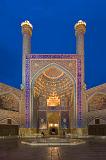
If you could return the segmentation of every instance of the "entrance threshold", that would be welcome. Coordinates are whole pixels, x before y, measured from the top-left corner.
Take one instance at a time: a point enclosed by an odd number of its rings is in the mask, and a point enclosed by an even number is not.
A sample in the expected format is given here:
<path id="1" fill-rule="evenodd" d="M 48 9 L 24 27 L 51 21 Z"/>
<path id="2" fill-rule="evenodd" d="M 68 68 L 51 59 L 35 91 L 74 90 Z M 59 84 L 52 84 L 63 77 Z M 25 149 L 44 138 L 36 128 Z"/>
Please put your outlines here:
<path id="1" fill-rule="evenodd" d="M 42 139 L 41 141 L 36 140 L 38 139 L 31 141 L 21 141 L 21 143 L 25 145 L 38 146 L 57 146 L 72 145 L 77 145 L 86 143 L 86 141 L 79 139 L 70 139 L 67 141 L 64 140 L 66 139 L 59 139 L 56 141 L 51 141 L 51 139 L 47 138 L 49 139 L 44 139 L 46 138 Z"/>
<path id="2" fill-rule="evenodd" d="M 75 143 L 71 142 L 73 143 L 35 143 L 31 142 L 33 143 L 27 142 L 22 141 L 21 143 L 25 145 L 36 146 L 62 146 L 75 145 L 85 144 L 87 142 L 83 141 L 78 143 L 77 142 Z"/>

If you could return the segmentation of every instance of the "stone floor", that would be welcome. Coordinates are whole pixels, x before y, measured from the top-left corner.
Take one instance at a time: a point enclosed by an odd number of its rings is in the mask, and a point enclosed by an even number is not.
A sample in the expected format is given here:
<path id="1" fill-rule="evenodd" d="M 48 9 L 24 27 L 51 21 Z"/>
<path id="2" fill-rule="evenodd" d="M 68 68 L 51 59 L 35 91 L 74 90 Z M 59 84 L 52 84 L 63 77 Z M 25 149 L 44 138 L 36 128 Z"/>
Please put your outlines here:
<path id="1" fill-rule="evenodd" d="M 17 139 L 9 139 L 7 140 L 0 140 L 0 160 L 106 160 L 106 139 L 91 139 L 87 140 L 85 144 L 83 144 L 72 146 L 59 146 L 61 147 L 55 146 L 32 146 L 21 144 L 21 141 Z"/>

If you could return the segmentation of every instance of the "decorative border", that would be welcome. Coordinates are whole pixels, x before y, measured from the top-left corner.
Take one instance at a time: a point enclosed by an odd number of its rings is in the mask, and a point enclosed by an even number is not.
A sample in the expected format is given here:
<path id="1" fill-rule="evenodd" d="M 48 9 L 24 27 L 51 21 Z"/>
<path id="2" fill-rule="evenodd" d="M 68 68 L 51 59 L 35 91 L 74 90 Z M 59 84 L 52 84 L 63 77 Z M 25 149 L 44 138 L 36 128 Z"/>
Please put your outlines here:
<path id="1" fill-rule="evenodd" d="M 81 55 L 75 54 L 30 54 L 26 56 L 26 67 L 25 71 L 26 81 L 25 83 L 26 87 L 25 85 L 26 90 L 25 94 L 26 108 L 26 127 L 29 128 L 30 126 L 30 60 L 33 59 L 42 59 L 46 60 L 47 59 L 71 59 L 69 60 L 73 59 L 77 59 L 77 82 L 76 80 L 77 84 L 77 94 L 76 92 L 77 96 L 77 127 L 80 128 L 82 127 L 82 107 L 81 102 L 82 104 L 81 99 L 81 85 L 82 87 L 81 80 Z"/>
<path id="2" fill-rule="evenodd" d="M 25 86 L 26 84 L 25 89 L 26 89 L 25 92 L 25 104 L 26 108 L 25 106 L 26 110 L 26 128 L 29 128 L 30 126 L 30 60 L 27 56 L 26 59 L 26 63 L 25 76 Z"/>
<path id="3" fill-rule="evenodd" d="M 77 59 L 77 126 L 78 128 L 82 128 L 82 101 L 81 103 L 82 97 L 81 91 L 82 87 L 81 78 L 82 78 L 81 73 L 81 59 Z"/>
<path id="4" fill-rule="evenodd" d="M 26 56 L 26 58 L 33 59 L 74 59 L 81 58 L 81 55 L 75 54 L 30 54 Z"/>

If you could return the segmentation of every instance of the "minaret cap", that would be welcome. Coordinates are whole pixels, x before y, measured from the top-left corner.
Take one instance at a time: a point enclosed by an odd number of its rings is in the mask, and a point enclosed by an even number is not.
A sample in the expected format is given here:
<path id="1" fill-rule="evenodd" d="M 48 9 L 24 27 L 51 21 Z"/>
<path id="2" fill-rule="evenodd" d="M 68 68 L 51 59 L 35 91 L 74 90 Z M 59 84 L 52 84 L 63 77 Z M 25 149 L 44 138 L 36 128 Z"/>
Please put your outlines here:
<path id="1" fill-rule="evenodd" d="M 75 24 L 74 29 L 77 31 L 81 31 L 85 33 L 86 29 L 86 22 L 85 22 L 81 20 L 80 20 Z"/>
<path id="2" fill-rule="evenodd" d="M 32 31 L 33 27 L 31 23 L 27 20 L 21 23 L 22 30 L 22 33 L 28 33 L 26 34 L 32 35 Z"/>
<path id="3" fill-rule="evenodd" d="M 33 27 L 31 23 L 27 20 L 25 20 L 25 21 L 21 23 L 21 26 L 27 25 L 31 27 L 33 30 Z"/>

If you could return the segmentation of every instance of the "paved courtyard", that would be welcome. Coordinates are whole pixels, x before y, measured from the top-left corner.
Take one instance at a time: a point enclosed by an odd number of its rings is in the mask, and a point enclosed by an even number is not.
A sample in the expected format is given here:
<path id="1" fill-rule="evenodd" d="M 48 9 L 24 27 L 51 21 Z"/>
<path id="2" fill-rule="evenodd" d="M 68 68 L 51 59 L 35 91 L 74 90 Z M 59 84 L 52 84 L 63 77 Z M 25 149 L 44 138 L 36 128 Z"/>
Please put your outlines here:
<path id="1" fill-rule="evenodd" d="M 94 139 L 87 140 L 85 144 L 74 145 L 70 146 L 31 146 L 23 144 L 21 144 L 21 141 L 17 139 L 11 139 L 13 140 L 7 139 L 9 140 L 0 140 L 0 160 L 106 160 L 106 140 L 100 139 L 92 140 Z"/>

